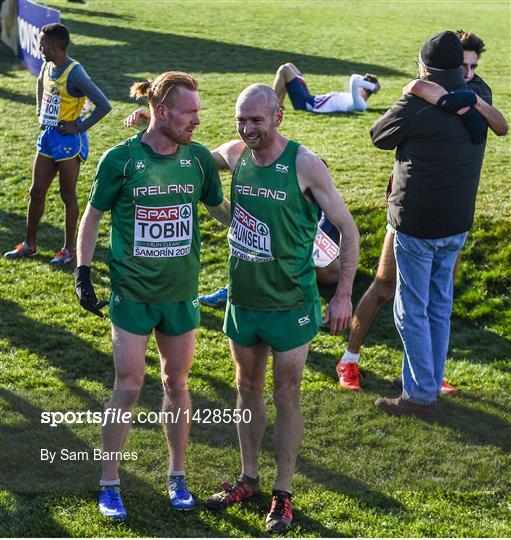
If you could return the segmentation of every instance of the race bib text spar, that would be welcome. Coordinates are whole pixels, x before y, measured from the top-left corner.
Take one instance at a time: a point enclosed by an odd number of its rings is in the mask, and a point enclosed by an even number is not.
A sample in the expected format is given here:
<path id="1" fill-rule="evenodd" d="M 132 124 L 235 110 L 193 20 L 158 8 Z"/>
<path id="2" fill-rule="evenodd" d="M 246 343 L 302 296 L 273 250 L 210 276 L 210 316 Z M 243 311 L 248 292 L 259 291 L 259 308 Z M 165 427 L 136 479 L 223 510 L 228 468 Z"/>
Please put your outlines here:
<path id="1" fill-rule="evenodd" d="M 190 253 L 192 240 L 193 222 L 193 211 L 191 202 L 186 204 L 161 207 L 155 207 L 135 206 L 134 256 L 163 258 L 184 256 Z"/>
<path id="2" fill-rule="evenodd" d="M 228 235 L 228 240 L 230 247 L 231 254 L 236 257 L 249 261 L 259 263 L 268 262 L 274 260 L 271 250 L 271 237 L 269 227 L 263 222 L 253 216 L 237 204 L 234 210 L 233 217 Z"/>

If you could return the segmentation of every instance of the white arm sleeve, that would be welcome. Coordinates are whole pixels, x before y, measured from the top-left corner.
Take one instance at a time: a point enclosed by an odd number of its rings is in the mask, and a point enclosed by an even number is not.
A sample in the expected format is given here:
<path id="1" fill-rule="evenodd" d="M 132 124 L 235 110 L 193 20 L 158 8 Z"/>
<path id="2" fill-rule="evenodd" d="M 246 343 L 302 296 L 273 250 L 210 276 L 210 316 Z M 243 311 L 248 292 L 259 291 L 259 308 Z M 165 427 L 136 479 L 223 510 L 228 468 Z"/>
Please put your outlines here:
<path id="1" fill-rule="evenodd" d="M 353 74 L 350 79 L 350 92 L 352 96 L 354 104 L 354 109 L 360 111 L 365 111 L 367 108 L 367 102 L 361 96 L 359 92 L 359 88 L 363 88 L 367 90 L 373 91 L 377 88 L 377 84 L 365 80 L 361 75 Z"/>

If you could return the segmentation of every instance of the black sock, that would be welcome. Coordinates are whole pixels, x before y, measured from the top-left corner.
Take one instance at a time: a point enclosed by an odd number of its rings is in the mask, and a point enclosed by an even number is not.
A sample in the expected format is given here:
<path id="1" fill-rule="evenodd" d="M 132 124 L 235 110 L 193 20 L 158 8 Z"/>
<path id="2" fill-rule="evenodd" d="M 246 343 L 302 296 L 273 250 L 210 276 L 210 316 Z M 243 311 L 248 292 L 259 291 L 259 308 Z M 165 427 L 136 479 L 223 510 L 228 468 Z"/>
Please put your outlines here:
<path id="1" fill-rule="evenodd" d="M 290 500 L 292 496 L 291 493 L 286 491 L 274 489 L 272 493 L 273 496 L 289 498 Z"/>

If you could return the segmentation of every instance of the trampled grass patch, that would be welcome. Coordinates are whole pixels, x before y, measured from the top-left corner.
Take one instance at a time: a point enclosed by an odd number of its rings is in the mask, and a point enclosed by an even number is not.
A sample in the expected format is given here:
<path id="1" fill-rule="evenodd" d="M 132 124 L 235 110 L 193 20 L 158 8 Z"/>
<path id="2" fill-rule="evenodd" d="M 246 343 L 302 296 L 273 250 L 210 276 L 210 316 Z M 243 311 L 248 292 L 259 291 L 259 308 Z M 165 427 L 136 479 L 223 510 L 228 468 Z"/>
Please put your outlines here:
<path id="1" fill-rule="evenodd" d="M 455 294 L 454 320 L 446 376 L 460 391 L 458 397 L 443 400 L 441 415 L 436 423 L 386 417 L 372 405 L 378 396 L 395 392 L 390 381 L 400 372 L 401 345 L 393 323 L 391 305 L 384 308 L 363 348 L 364 391 L 357 395 L 339 391 L 334 367 L 347 342 L 322 331 L 314 340 L 304 376 L 302 404 L 307 429 L 296 469 L 294 503 L 297 523 L 288 536 L 511 536 L 509 523 L 511 387 L 511 321 L 509 139 L 489 135 L 474 227 L 465 248 Z M 73 44 L 70 53 L 80 61 L 112 101 L 114 111 L 90 132 L 91 155 L 80 177 L 80 202 L 83 209 L 98 159 L 104 150 L 132 134 L 121 121 L 135 106 L 127 97 L 131 83 L 172 68 L 190 71 L 200 79 L 203 114 L 197 140 L 212 147 L 235 137 L 233 109 L 238 91 L 256 81 L 271 84 L 278 65 L 291 60 L 302 69 L 312 90 L 320 93 L 346 86 L 350 73 L 374 72 L 382 81 L 382 90 L 372 99 L 367 113 L 319 117 L 294 111 L 287 102 L 283 132 L 325 157 L 361 231 L 361 260 L 355 284 L 354 304 L 373 279 L 385 230 L 384 192 L 394 156 L 371 147 L 368 128 L 400 95 L 402 87 L 416 74 L 415 56 L 425 38 L 445 28 L 473 30 L 487 43 L 478 71 L 494 90 L 494 104 L 510 118 L 509 3 L 503 2 L 431 2 L 236 2 L 98 1 L 76 4 L 54 0 L 71 32 Z M 262 536 L 275 472 L 272 431 L 274 418 L 270 375 L 267 380 L 268 430 L 261 458 L 262 494 L 246 505 L 213 515 L 200 504 L 196 511 L 183 515 L 170 511 L 166 491 L 167 454 L 160 424 L 135 425 L 125 450 L 138 453 L 138 459 L 124 462 L 121 471 L 129 519 L 123 524 L 110 524 L 97 515 L 95 498 L 100 463 L 94 460 L 41 462 L 40 448 L 89 452 L 100 446 L 100 428 L 94 424 L 49 426 L 40 422 L 42 411 L 101 411 L 113 385 L 113 371 L 108 321 L 92 317 L 79 308 L 74 295 L 71 269 L 55 270 L 47 263 L 62 242 L 62 205 L 55 185 L 49 193 L 34 260 L 0 261 L 0 530 L 1 536 L 184 536 Z M 0 160 L 0 249 L 4 252 L 22 240 L 37 129 L 33 94 L 35 79 L 0 50 Z M 195 409 L 235 408 L 234 368 L 222 329 L 222 312 L 204 308 L 190 384 Z M 217 489 L 220 481 L 237 475 L 240 465 L 235 425 L 194 423 L 192 427 L 187 469 L 191 489 L 201 502 Z M 227 250 L 224 229 L 202 212 L 202 293 L 225 283 Z M 158 356 L 151 341 L 145 385 L 136 411 L 158 411 L 161 399 Z M 107 253 L 109 218 L 102 225 L 94 266 L 94 279 L 99 297 L 108 296 Z M 230 178 L 223 176 L 226 193 Z"/>

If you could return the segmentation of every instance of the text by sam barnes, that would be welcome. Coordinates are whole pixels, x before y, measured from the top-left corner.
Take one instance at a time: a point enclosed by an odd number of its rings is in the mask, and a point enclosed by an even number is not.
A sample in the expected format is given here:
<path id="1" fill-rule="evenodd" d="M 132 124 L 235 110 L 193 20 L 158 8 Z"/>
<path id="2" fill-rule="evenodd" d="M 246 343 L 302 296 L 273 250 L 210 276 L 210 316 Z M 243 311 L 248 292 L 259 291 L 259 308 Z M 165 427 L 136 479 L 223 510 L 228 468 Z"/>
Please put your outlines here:
<path id="1" fill-rule="evenodd" d="M 44 448 L 40 448 L 40 460 L 52 463 L 56 460 L 65 461 L 103 461 L 116 460 L 120 461 L 137 460 L 138 458 L 137 452 L 106 452 L 99 448 L 95 448 L 90 451 L 81 451 L 64 448 L 54 451 Z"/>

